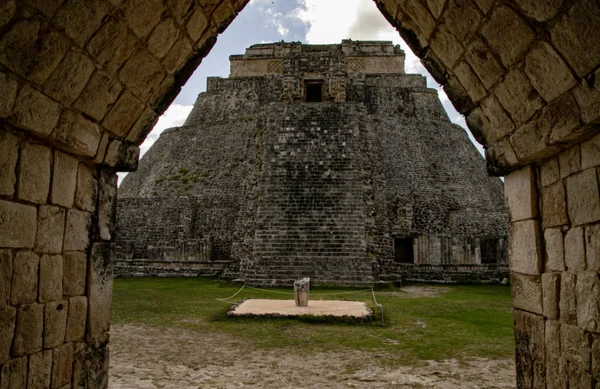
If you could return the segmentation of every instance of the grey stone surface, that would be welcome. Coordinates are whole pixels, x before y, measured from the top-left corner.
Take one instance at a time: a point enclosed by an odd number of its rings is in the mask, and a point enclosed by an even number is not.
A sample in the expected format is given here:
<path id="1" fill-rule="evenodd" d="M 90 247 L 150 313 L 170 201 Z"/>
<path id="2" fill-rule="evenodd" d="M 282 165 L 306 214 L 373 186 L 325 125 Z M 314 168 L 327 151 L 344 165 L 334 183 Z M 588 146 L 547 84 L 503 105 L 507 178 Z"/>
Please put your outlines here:
<path id="1" fill-rule="evenodd" d="M 50 205 L 43 205 L 38 208 L 38 221 L 36 238 L 34 248 L 36 252 L 43 253 L 51 253 L 56 254 L 62 251 L 65 226 L 65 217 L 66 213 L 64 208 Z"/>
<path id="2" fill-rule="evenodd" d="M 34 302 L 38 296 L 39 257 L 34 253 L 30 251 L 18 251 L 13 259 L 13 272 L 11 286 L 11 302 L 13 305 L 22 304 L 26 304 Z"/>
<path id="3" fill-rule="evenodd" d="M 0 365 L 7 361 L 10 357 L 10 351 L 14 334 L 16 318 L 16 308 L 8 306 L 10 307 L 6 307 L 0 308 Z"/>
<path id="4" fill-rule="evenodd" d="M 41 145 L 27 143 L 23 148 L 20 155 L 19 170 L 18 197 L 19 199 L 35 203 L 42 204 L 47 202 L 50 184 L 51 153 L 50 149 Z"/>
<path id="5" fill-rule="evenodd" d="M 73 343 L 67 343 L 52 349 L 53 355 L 51 387 L 54 388 L 59 388 L 70 383 L 73 371 Z"/>
<path id="6" fill-rule="evenodd" d="M 42 350 L 44 313 L 44 304 L 26 304 L 20 305 L 17 309 L 17 314 L 14 339 L 13 341 L 11 354 L 14 356 L 19 356 L 31 354 Z"/>
<path id="7" fill-rule="evenodd" d="M 65 336 L 67 323 L 68 305 L 68 301 L 53 301 L 45 304 L 44 315 L 44 340 L 43 344 L 45 349 L 57 347 L 65 341 Z"/>
<path id="8" fill-rule="evenodd" d="M 517 367 L 517 373 L 516 382 L 518 388 L 544 388 L 546 380 L 546 363 L 544 341 L 544 334 L 545 326 L 543 317 L 515 309 L 514 314 L 516 351 L 515 360 Z"/>
<path id="9" fill-rule="evenodd" d="M 94 243 L 91 250 L 90 265 L 88 269 L 88 319 L 86 337 L 87 342 L 97 347 L 108 343 L 111 318 L 111 309 L 113 277 L 111 259 L 111 243 Z"/>
<path id="10" fill-rule="evenodd" d="M 513 307 L 525 311 L 541 315 L 543 312 L 543 302 L 542 283 L 539 277 L 527 275 L 511 272 L 511 292 L 513 299 Z"/>
<path id="11" fill-rule="evenodd" d="M 91 214 L 88 212 L 81 211 L 74 209 L 68 209 L 66 219 L 65 237 L 63 247 L 63 251 L 85 251 L 89 244 L 89 238 L 91 222 Z"/>
<path id="12" fill-rule="evenodd" d="M 77 172 L 78 168 L 78 160 L 64 153 L 55 150 L 54 157 L 54 165 L 52 179 L 52 189 L 50 197 L 51 203 L 70 208 L 73 206 L 75 193 Z"/>
<path id="13" fill-rule="evenodd" d="M 41 302 L 56 301 L 61 299 L 63 295 L 63 258 L 59 255 L 45 255 L 41 255 L 40 262 L 39 300 Z"/>
<path id="14" fill-rule="evenodd" d="M 27 389 L 49 389 L 51 382 L 52 354 L 52 350 L 46 350 L 41 352 L 34 354 L 29 357 L 29 366 L 27 382 Z"/>
<path id="15" fill-rule="evenodd" d="M 0 369 L 0 384 L 2 385 L 2 389 L 14 389 L 23 389 L 27 387 L 27 357 L 13 359 L 4 364 Z"/>
<path id="16" fill-rule="evenodd" d="M 16 167 L 19 153 L 18 149 L 19 139 L 15 136 L 3 130 L 0 134 L 0 171 L 2 171 L 2 175 L 0 177 L 0 194 L 12 196 L 15 190 L 16 178 Z"/>
<path id="17" fill-rule="evenodd" d="M 87 297 L 83 296 L 73 297 L 69 299 L 68 307 L 68 316 L 66 333 L 65 337 L 65 341 L 69 342 L 81 340 L 85 334 L 86 321 L 87 317 Z"/>
<path id="18" fill-rule="evenodd" d="M 63 294 L 66 296 L 79 296 L 84 294 L 85 292 L 87 273 L 87 255 L 83 252 L 65 252 L 63 255 Z"/>
<path id="19" fill-rule="evenodd" d="M 561 323 L 576 325 L 577 321 L 577 306 L 576 293 L 577 275 L 569 272 L 563 272 L 561 276 L 560 297 L 559 307 L 560 311 L 560 319 Z"/>
<path id="20" fill-rule="evenodd" d="M 33 248 L 35 242 L 37 226 L 37 211 L 36 207 L 2 200 L 0 200 L 0 219 L 3 223 L 0 223 L 0 246 L 11 248 Z"/>
<path id="21" fill-rule="evenodd" d="M 4 249 L 0 251 L 0 307 L 10 304 L 11 292 L 11 284 L 13 269 L 13 255 L 11 251 L 12 250 Z"/>
<path id="22" fill-rule="evenodd" d="M 450 123 L 434 91 L 427 89 L 423 77 L 403 73 L 404 54 L 388 43 L 343 41 L 341 45 L 313 46 L 287 43 L 254 45 L 244 55 L 232 56 L 231 78 L 208 78 L 208 91 L 200 94 L 194 108 L 183 126 L 166 130 L 140 162 L 138 171 L 128 175 L 119 189 L 116 270 L 121 273 L 176 274 L 175 266 L 188 273 L 223 274 L 245 278 L 247 283 L 292 285 L 294 280 L 307 276 L 316 283 L 347 285 L 370 284 L 377 276 L 411 275 L 403 261 L 449 267 L 444 276 L 458 280 L 476 273 L 471 279 L 492 280 L 499 273 L 506 277 L 506 214 L 500 181 L 485 176 L 484 162 L 467 140 L 464 131 Z M 323 78 L 323 103 L 304 102 L 304 74 L 320 74 Z M 411 240 L 413 257 L 395 259 L 395 237 Z M 105 213 L 100 205 L 100 229 L 102 240 L 113 236 L 103 221 Z M 529 181 L 529 200 L 535 199 L 534 178 Z M 532 216 L 537 208 L 531 200 L 528 211 Z M 420 278 L 423 270 L 415 268 L 414 276 Z M 374 257 L 379 265 L 370 265 Z"/>

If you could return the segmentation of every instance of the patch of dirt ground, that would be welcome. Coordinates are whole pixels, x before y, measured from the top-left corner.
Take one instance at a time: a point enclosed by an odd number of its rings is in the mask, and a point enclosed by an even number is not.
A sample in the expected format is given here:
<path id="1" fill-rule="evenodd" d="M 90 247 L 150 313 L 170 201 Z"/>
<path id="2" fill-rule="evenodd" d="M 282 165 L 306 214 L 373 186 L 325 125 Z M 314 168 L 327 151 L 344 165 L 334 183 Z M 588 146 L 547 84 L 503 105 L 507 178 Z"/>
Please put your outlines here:
<path id="1" fill-rule="evenodd" d="M 381 358 L 385 358 L 385 354 L 350 350 L 335 352 L 300 353 L 296 351 L 254 349 L 227 335 L 207 334 L 201 331 L 172 328 L 167 329 L 132 325 L 113 325 L 111 333 L 109 389 L 145 389 L 166 388 L 189 389 L 239 389 L 243 388 L 262 389 L 319 389 L 326 388 L 339 389 L 358 388 L 362 389 L 429 388 L 451 389 L 468 388 L 515 388 L 514 362 L 510 360 L 473 359 L 468 362 L 453 360 L 423 362 L 420 366 L 391 366 L 377 362 Z"/>

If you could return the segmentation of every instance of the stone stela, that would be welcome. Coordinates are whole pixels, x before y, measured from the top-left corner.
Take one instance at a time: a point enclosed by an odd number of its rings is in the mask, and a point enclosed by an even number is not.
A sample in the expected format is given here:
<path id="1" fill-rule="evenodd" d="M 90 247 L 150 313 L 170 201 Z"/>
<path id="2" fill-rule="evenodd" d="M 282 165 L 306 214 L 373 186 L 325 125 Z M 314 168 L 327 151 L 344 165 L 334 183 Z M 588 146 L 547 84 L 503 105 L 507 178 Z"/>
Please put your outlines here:
<path id="1" fill-rule="evenodd" d="M 310 285 L 310 278 L 303 278 L 302 280 L 298 280 L 294 282 L 294 295 L 295 303 L 297 307 L 304 307 L 308 306 L 309 299 Z"/>

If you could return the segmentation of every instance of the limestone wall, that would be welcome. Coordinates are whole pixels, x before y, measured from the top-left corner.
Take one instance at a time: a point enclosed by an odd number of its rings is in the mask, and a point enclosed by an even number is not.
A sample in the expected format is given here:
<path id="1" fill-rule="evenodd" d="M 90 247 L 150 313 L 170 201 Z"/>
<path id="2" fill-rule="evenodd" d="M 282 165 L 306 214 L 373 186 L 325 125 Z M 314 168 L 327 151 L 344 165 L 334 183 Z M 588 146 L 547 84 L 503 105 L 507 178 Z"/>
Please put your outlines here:
<path id="1" fill-rule="evenodd" d="M 515 311 L 515 335 L 517 343 L 518 384 L 528 388 L 531 382 L 544 382 L 561 387 L 592 387 L 592 383 L 600 377 L 600 247 L 600 195 L 598 177 L 600 170 L 600 135 L 563 152 L 536 168 L 528 167 L 508 175 L 505 182 L 512 222 L 510 243 L 512 292 Z M 514 261 L 526 257 L 528 261 Z"/>

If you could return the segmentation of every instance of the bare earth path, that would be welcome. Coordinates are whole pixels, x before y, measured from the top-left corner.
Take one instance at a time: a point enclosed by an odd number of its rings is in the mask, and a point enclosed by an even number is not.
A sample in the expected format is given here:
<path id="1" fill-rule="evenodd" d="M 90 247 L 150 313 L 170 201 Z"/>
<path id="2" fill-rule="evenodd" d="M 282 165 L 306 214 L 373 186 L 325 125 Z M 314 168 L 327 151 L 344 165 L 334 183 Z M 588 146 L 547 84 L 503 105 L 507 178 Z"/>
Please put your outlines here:
<path id="1" fill-rule="evenodd" d="M 239 389 L 243 388 L 278 389 L 316 389 L 329 388 L 336 389 L 359 388 L 363 389 L 388 388 L 439 388 L 443 389 L 476 388 L 515 388 L 514 362 L 510 360 L 494 360 L 478 359 L 463 363 L 453 360 L 438 362 L 425 362 L 420 366 L 390 366 L 377 363 L 382 354 L 350 350 L 338 352 L 301 354 L 287 351 L 253 349 L 249 344 L 242 344 L 231 337 L 212 333 L 206 334 L 200 330 L 168 329 L 129 325 L 113 325 L 111 332 L 110 389 L 152 389 L 156 388 L 199 389 Z"/>

